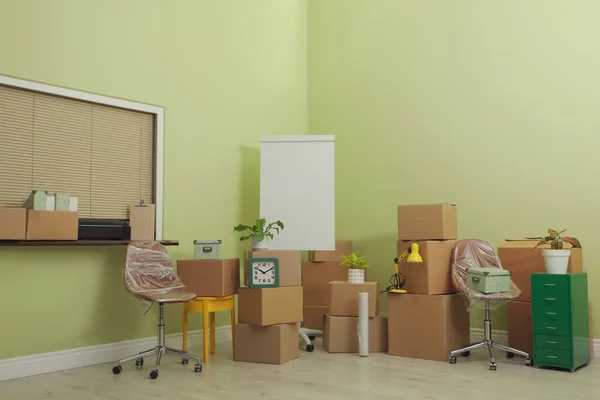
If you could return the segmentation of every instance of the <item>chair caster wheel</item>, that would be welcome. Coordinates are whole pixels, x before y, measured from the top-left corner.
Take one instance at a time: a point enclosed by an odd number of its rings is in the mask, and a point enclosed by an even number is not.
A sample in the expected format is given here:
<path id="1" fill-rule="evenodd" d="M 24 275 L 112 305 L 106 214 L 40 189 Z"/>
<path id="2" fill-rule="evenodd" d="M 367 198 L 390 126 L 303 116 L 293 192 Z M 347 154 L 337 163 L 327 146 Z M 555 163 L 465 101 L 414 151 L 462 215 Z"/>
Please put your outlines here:
<path id="1" fill-rule="evenodd" d="M 309 340 L 313 341 L 317 338 L 315 336 L 308 336 Z"/>
<path id="2" fill-rule="evenodd" d="M 533 362 L 531 358 L 527 358 L 525 362 L 527 366 L 532 366 L 533 364 Z"/>
<path id="3" fill-rule="evenodd" d="M 307 345 L 306 347 L 306 351 L 309 352 L 313 352 L 314 350 L 314 345 L 310 344 L 312 345 Z"/>
<path id="4" fill-rule="evenodd" d="M 135 361 L 135 365 L 138 367 L 140 367 L 144 365 L 144 360 L 145 359 L 141 358 Z"/>
<path id="5" fill-rule="evenodd" d="M 122 371 L 122 366 L 120 365 L 113 367 L 112 371 L 114 375 L 119 375 Z"/>
<path id="6" fill-rule="evenodd" d="M 199 373 L 202 372 L 202 364 L 199 364 L 199 363 L 194 366 L 194 371 L 195 373 Z"/>
<path id="7" fill-rule="evenodd" d="M 185 358 L 182 358 L 181 362 L 183 365 L 187 365 L 189 363 L 189 359 Z"/>
<path id="8" fill-rule="evenodd" d="M 450 364 L 456 364 L 457 360 L 456 356 L 450 356 L 449 361 Z"/>
<path id="9" fill-rule="evenodd" d="M 470 351 L 466 351 L 462 353 L 461 352 L 461 356 L 465 357 L 469 357 L 470 355 Z"/>
<path id="10" fill-rule="evenodd" d="M 512 352 L 507 352 L 506 354 L 507 358 L 511 359 L 514 358 L 514 353 Z"/>
<path id="11" fill-rule="evenodd" d="M 150 378 L 153 379 L 153 380 L 158 378 L 158 370 L 152 370 L 150 374 Z"/>
<path id="12" fill-rule="evenodd" d="M 495 371 L 497 368 L 496 363 L 494 362 L 490 362 L 489 369 L 493 371 Z"/>

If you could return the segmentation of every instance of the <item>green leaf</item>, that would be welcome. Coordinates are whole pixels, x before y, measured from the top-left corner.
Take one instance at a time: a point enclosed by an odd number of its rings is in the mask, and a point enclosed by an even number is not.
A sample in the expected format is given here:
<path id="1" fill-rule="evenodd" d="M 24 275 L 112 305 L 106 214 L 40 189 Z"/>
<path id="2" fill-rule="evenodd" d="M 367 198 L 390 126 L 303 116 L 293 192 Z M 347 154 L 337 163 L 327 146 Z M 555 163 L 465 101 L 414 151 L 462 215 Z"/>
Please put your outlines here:
<path id="1" fill-rule="evenodd" d="M 252 230 L 252 227 L 245 225 L 239 224 L 233 228 L 234 230 L 234 232 L 241 232 L 247 230 Z"/>

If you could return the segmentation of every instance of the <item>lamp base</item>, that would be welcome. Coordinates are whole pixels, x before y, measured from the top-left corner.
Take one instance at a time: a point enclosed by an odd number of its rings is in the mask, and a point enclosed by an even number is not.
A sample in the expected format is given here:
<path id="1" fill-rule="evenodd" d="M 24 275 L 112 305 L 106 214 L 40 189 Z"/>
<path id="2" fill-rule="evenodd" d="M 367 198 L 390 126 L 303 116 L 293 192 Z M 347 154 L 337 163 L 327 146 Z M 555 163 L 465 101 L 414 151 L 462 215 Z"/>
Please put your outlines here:
<path id="1" fill-rule="evenodd" d="M 399 289 L 393 288 L 395 289 L 391 289 L 387 292 L 391 293 L 400 294 L 407 294 L 407 290 L 403 289 Z"/>

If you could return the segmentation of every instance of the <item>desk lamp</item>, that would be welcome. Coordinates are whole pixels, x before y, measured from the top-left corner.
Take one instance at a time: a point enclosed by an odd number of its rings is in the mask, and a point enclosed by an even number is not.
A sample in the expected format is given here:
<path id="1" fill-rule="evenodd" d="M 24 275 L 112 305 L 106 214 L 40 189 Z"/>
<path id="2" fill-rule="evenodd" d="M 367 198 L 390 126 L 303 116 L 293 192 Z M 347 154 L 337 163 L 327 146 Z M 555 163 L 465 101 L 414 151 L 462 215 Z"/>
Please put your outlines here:
<path id="1" fill-rule="evenodd" d="M 405 282 L 404 276 L 399 272 L 399 264 L 403 258 L 407 258 L 407 263 L 422 263 L 423 260 L 419 253 L 419 247 L 417 243 L 412 243 L 401 255 L 394 260 L 395 264 L 395 273 L 390 279 L 391 286 L 380 293 L 388 292 L 390 293 L 403 294 L 408 292 L 402 288 Z"/>

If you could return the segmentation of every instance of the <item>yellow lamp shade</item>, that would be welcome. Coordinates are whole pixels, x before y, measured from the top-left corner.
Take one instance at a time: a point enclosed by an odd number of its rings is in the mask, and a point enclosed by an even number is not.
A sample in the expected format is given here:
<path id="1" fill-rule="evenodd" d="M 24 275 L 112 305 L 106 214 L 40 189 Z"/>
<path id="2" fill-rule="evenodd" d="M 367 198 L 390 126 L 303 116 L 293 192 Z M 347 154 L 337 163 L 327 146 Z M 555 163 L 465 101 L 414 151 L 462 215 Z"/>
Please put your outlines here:
<path id="1" fill-rule="evenodd" d="M 412 263 L 421 263 L 424 261 L 423 260 L 419 253 L 419 247 L 417 243 L 412 243 L 410 249 L 409 254 L 407 258 L 407 262 Z"/>

